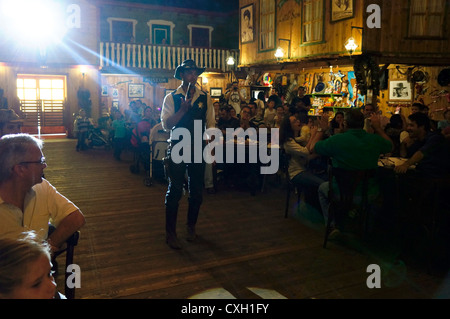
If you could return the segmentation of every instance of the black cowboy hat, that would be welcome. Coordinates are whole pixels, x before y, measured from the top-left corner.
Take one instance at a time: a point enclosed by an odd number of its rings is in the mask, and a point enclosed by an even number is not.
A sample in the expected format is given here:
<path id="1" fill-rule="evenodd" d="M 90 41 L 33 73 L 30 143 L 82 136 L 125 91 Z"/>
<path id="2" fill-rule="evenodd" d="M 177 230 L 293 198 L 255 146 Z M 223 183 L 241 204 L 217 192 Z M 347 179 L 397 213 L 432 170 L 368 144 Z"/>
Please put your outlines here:
<path id="1" fill-rule="evenodd" d="M 205 67 L 201 68 L 197 67 L 197 66 L 193 60 L 184 60 L 181 65 L 177 66 L 176 70 L 175 71 L 174 77 L 179 80 L 182 80 L 180 73 L 185 70 L 189 70 L 193 69 L 197 70 L 198 75 L 202 74 L 205 70 L 206 69 Z"/>

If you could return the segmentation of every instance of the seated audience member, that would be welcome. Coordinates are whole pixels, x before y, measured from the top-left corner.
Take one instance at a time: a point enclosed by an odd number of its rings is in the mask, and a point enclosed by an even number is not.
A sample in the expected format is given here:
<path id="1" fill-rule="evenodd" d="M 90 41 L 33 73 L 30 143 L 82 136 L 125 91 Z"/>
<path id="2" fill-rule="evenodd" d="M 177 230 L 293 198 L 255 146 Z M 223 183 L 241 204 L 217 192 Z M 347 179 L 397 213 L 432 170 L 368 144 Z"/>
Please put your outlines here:
<path id="1" fill-rule="evenodd" d="M 142 120 L 142 103 L 139 99 L 135 101 L 131 101 L 129 105 L 129 109 L 125 110 L 125 115 L 126 121 L 132 129 L 136 128 L 138 123 Z"/>
<path id="2" fill-rule="evenodd" d="M 416 112 L 420 112 L 424 109 L 424 105 L 422 103 L 416 102 L 412 104 L 411 109 L 411 114 L 418 113 Z"/>
<path id="3" fill-rule="evenodd" d="M 450 173 L 450 147 L 448 142 L 440 132 L 431 131 L 430 122 L 427 115 L 421 112 L 417 112 L 410 115 L 407 122 L 407 129 L 410 138 L 413 142 L 408 148 L 403 142 L 402 149 L 402 153 L 403 157 L 408 157 L 407 161 L 401 165 L 395 167 L 395 171 L 399 173 L 405 173 L 411 165 L 416 164 L 416 171 L 420 173 L 425 177 L 433 177 L 438 178 Z"/>
<path id="4" fill-rule="evenodd" d="M 372 104 L 363 105 L 362 108 L 362 113 L 364 114 L 365 120 L 364 130 L 369 133 L 374 133 L 374 131 L 370 123 L 370 118 L 372 114 L 377 114 L 379 117 L 379 121 L 382 129 L 384 129 L 389 122 L 389 120 L 386 116 L 382 115 L 382 113 L 379 109 L 376 103 Z"/>
<path id="5" fill-rule="evenodd" d="M 276 104 L 276 100 L 273 98 L 269 98 L 267 105 L 267 108 L 265 109 L 264 116 L 264 122 L 266 127 L 271 128 L 275 126 L 275 121 L 274 119 L 276 115 L 276 111 L 275 108 Z"/>
<path id="6" fill-rule="evenodd" d="M 166 177 L 164 172 L 164 168 L 163 159 L 166 155 L 167 151 L 168 141 L 170 137 L 170 133 L 165 131 L 162 126 L 162 123 L 159 121 L 150 131 L 149 143 L 151 146 L 152 170 L 152 178 L 157 180 L 164 181 Z"/>
<path id="7" fill-rule="evenodd" d="M 88 147 L 86 143 L 89 134 L 89 130 L 93 128 L 94 127 L 94 123 L 92 119 L 87 116 L 86 111 L 85 109 L 80 109 L 77 117 L 75 118 L 73 128 L 74 126 L 74 133 L 77 137 L 77 141 L 76 150 L 78 151 L 82 150 L 86 150 Z"/>
<path id="8" fill-rule="evenodd" d="M 420 139 L 420 136 L 414 132 L 410 133 L 411 129 L 409 127 L 411 123 L 413 125 L 408 116 L 408 120 L 406 122 L 406 130 L 402 132 L 400 140 L 401 141 L 400 146 L 400 157 L 407 158 L 411 158 L 415 152 L 417 152 L 424 143 L 424 139 Z M 421 121 L 425 121 L 425 117 L 428 120 L 424 127 L 427 132 L 426 135 L 431 131 L 431 127 L 428 116 L 424 115 L 417 116 L 415 114 L 413 118 L 417 117 Z M 420 113 L 424 114 L 421 112 L 414 112 L 410 116 L 414 114 Z M 404 134 L 408 135 L 405 138 Z M 434 134 L 432 134 L 435 138 Z"/>
<path id="9" fill-rule="evenodd" d="M 216 126 L 219 119 L 219 113 L 220 107 L 220 103 L 216 101 L 216 102 L 213 103 L 213 105 L 215 113 L 215 116 Z"/>
<path id="10" fill-rule="evenodd" d="M 447 127 L 441 131 L 442 135 L 447 139 L 450 139 L 450 126 Z"/>
<path id="11" fill-rule="evenodd" d="M 257 108 L 257 115 L 258 119 L 263 120 L 264 116 L 265 106 L 265 93 L 264 91 L 260 91 L 257 96 L 257 98 L 255 101 Z"/>
<path id="12" fill-rule="evenodd" d="M 376 169 L 378 166 L 379 155 L 391 152 L 393 146 L 392 142 L 381 127 L 379 115 L 374 114 L 370 117 L 372 128 L 376 134 L 369 134 L 363 129 L 365 120 L 364 114 L 358 110 L 354 109 L 347 110 L 344 116 L 346 123 L 346 132 L 334 135 L 323 141 L 319 141 L 313 146 L 315 153 L 332 158 L 332 166 L 348 170 L 357 170 Z M 323 215 L 325 219 L 325 225 L 328 219 L 328 209 L 329 205 L 328 192 L 330 187 L 329 182 L 324 182 L 319 188 L 319 197 Z M 378 190 L 374 180 L 369 180 L 369 191 L 371 199 L 377 195 Z M 333 188 L 337 190 L 337 186 L 333 184 Z"/>
<path id="13" fill-rule="evenodd" d="M 266 126 L 266 125 L 263 119 L 259 117 L 258 118 L 257 110 L 257 106 L 256 102 L 253 101 L 248 103 L 248 107 L 250 108 L 251 112 L 251 117 L 250 121 L 254 127 L 258 128 L 265 128 Z"/>
<path id="14" fill-rule="evenodd" d="M 244 107 L 248 105 L 248 103 L 244 100 L 240 102 L 240 109 L 241 111 L 243 106 Z"/>
<path id="15" fill-rule="evenodd" d="M 0 238 L 0 299 L 65 299 L 65 297 L 58 293 L 56 289 L 56 283 L 52 275 L 52 270 L 50 248 L 47 243 L 37 240 L 34 232 L 21 234 L 18 238 Z"/>
<path id="16" fill-rule="evenodd" d="M 430 129 L 431 131 L 435 131 L 438 129 L 438 125 L 437 121 L 432 120 L 429 113 L 429 107 L 426 105 L 421 101 L 422 102 L 414 102 L 411 107 L 411 114 L 419 112 L 424 114 L 427 116 L 428 116 L 430 123 Z"/>
<path id="17" fill-rule="evenodd" d="M 255 124 L 251 122 L 252 115 L 251 108 L 248 106 L 246 106 L 241 109 L 240 118 L 240 123 L 239 128 L 246 130 L 249 128 L 253 128 L 257 129 L 258 128 Z"/>
<path id="18" fill-rule="evenodd" d="M 405 131 L 405 124 L 402 115 L 398 114 L 395 114 L 391 116 L 390 121 L 385 128 L 385 130 L 386 134 L 390 137 L 393 143 L 394 147 L 392 152 L 391 155 L 395 157 L 399 157 L 400 155 L 400 137 L 402 132 Z"/>
<path id="19" fill-rule="evenodd" d="M 276 109 L 276 115 L 274 121 L 275 119 L 275 128 L 280 128 L 280 127 L 285 115 L 285 110 L 284 106 L 278 106 Z"/>
<path id="20" fill-rule="evenodd" d="M 310 97 L 306 96 L 305 97 L 306 89 L 304 86 L 299 86 L 298 89 L 298 95 L 295 97 L 294 98 L 292 102 L 292 105 L 298 109 L 303 109 L 307 111 L 308 113 L 311 107 L 311 101 Z"/>
<path id="21" fill-rule="evenodd" d="M 362 106 L 361 111 L 363 113 L 364 117 L 364 130 L 369 133 L 374 133 L 370 121 L 371 116 L 377 112 L 377 111 L 376 107 L 372 104 L 367 104 Z"/>
<path id="22" fill-rule="evenodd" d="M 283 102 L 280 96 L 282 96 L 281 95 L 278 89 L 272 88 L 271 94 L 268 99 L 268 100 L 272 100 L 275 101 L 274 110 L 277 106 L 282 105 L 283 105 Z M 267 111 L 267 108 L 266 109 Z"/>
<path id="23" fill-rule="evenodd" d="M 237 147 L 234 152 L 235 159 L 234 163 L 224 163 L 223 167 L 224 169 L 224 179 L 227 184 L 232 187 L 237 183 L 246 183 L 252 195 L 256 195 L 257 180 L 259 169 L 258 164 L 245 162 L 247 163 L 236 164 L 237 154 L 239 150 Z M 248 145 L 252 141 L 257 141 L 258 138 L 257 133 L 258 127 L 253 123 L 251 121 L 252 112 L 249 106 L 245 106 L 241 109 L 239 126 L 235 130 L 235 141 L 239 147 L 244 144 Z M 226 139 L 233 139 L 233 136 L 228 136 L 227 134 Z M 225 146 L 225 152 L 228 150 Z M 224 154 L 225 158 L 228 155 Z"/>
<path id="24" fill-rule="evenodd" d="M 447 109 L 444 113 L 444 120 L 439 121 L 437 126 L 438 128 L 445 137 L 448 138 L 450 137 L 450 109 Z"/>
<path id="25" fill-rule="evenodd" d="M 230 113 L 231 117 L 238 119 L 239 119 L 239 116 L 234 108 L 235 107 L 230 106 Z"/>
<path id="26" fill-rule="evenodd" d="M 300 144 L 300 145 L 305 146 L 307 145 L 311 138 L 311 128 L 314 126 L 310 124 L 308 116 L 303 113 L 299 113 L 295 116 L 300 120 L 301 124 L 301 131 L 299 132 L 299 136 L 295 137 L 295 141 Z"/>
<path id="27" fill-rule="evenodd" d="M 341 133 L 344 131 L 344 113 L 340 111 L 338 111 L 330 122 L 329 125 L 329 135 L 331 136 L 336 134 Z"/>
<path id="28" fill-rule="evenodd" d="M 43 176 L 43 172 L 47 165 L 42 152 L 43 142 L 36 138 L 27 134 L 4 135 L 0 140 L 0 236 L 12 238 L 17 238 L 23 231 L 34 230 L 42 240 L 47 239 L 53 253 L 59 250 L 70 236 L 84 225 L 85 221 L 83 214 L 74 204 L 58 192 Z M 49 236 L 49 221 L 56 228 Z"/>
<path id="29" fill-rule="evenodd" d="M 138 123 L 136 128 L 132 130 L 131 141 L 130 139 L 131 144 L 135 149 L 135 161 L 134 165 L 135 171 L 133 172 L 138 172 L 142 162 L 144 168 L 146 172 L 146 177 L 145 184 L 149 187 L 151 183 L 150 178 L 150 147 L 149 142 L 150 132 L 152 127 L 155 123 L 153 119 L 153 111 L 151 107 L 145 106 L 143 116 L 140 122 Z"/>
<path id="30" fill-rule="evenodd" d="M 308 170 L 308 163 L 311 157 L 311 147 L 316 141 L 314 138 L 321 138 L 321 134 L 315 134 L 304 147 L 295 141 L 295 137 L 299 135 L 302 127 L 306 125 L 307 121 L 302 121 L 295 115 L 285 117 L 281 125 L 280 132 L 280 145 L 284 150 L 286 154 L 290 156 L 289 163 L 289 176 L 293 184 L 300 186 L 305 192 L 305 201 L 313 205 L 317 203 L 317 191 L 319 186 L 324 182 L 324 178 L 313 174 L 312 172 Z"/>
<path id="31" fill-rule="evenodd" d="M 23 124 L 23 119 L 22 119 L 11 109 L 0 109 L 0 138 L 4 135 L 11 134 L 16 134 L 21 132 L 21 128 Z"/>
<path id="32" fill-rule="evenodd" d="M 231 128 L 236 129 L 240 124 L 239 120 L 236 118 L 231 116 L 231 107 L 227 105 L 223 105 L 225 106 L 220 107 L 219 114 L 220 116 L 217 124 L 217 128 L 221 130 L 223 135 L 225 136 L 227 128 Z"/>

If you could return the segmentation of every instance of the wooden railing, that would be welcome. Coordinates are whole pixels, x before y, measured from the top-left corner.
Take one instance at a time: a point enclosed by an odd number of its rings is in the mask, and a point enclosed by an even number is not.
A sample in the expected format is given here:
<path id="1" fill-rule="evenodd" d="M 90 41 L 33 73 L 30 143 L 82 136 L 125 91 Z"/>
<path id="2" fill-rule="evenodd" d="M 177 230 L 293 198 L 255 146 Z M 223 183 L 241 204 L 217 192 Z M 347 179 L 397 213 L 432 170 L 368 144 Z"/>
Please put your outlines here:
<path id="1" fill-rule="evenodd" d="M 232 56 L 235 60 L 235 67 L 239 63 L 239 53 L 233 50 L 206 48 L 199 48 L 179 46 L 157 45 L 138 44 L 126 43 L 100 42 L 99 52 L 100 58 L 100 67 L 106 67 L 111 66 L 127 68 L 137 68 L 158 69 L 173 70 L 185 60 L 190 59 L 194 60 L 199 67 L 205 67 L 208 69 L 213 69 L 220 70 L 224 72 L 232 70 L 233 66 L 227 65 L 227 57 Z"/>

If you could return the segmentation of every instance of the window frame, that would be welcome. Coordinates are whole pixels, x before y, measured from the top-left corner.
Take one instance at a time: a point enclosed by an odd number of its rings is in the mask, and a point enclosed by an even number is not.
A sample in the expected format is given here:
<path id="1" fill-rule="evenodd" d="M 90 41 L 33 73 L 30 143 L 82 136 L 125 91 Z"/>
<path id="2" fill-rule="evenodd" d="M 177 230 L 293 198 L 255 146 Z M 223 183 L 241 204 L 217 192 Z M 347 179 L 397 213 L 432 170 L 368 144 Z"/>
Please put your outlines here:
<path id="1" fill-rule="evenodd" d="M 209 46 L 206 48 L 211 48 L 212 46 L 212 32 L 214 31 L 214 27 L 210 26 L 204 25 L 188 24 L 187 27 L 189 31 L 189 46 L 193 47 L 192 46 L 192 29 L 194 28 L 198 28 L 205 29 L 209 30 Z"/>
<path id="2" fill-rule="evenodd" d="M 412 34 L 412 28 L 413 14 L 412 10 L 413 6 L 413 0 L 409 0 L 408 3 L 409 7 L 408 12 L 407 39 L 418 39 L 425 40 L 423 39 L 436 40 L 441 40 L 446 39 L 445 35 L 446 27 L 445 28 L 446 22 L 446 18 L 449 6 L 447 0 L 440 0 L 444 2 L 443 3 L 444 9 L 439 16 L 441 16 L 442 20 L 442 26 L 439 31 L 441 35 L 427 35 L 423 34 L 423 31 L 428 30 L 427 25 L 426 23 L 425 28 L 422 31 L 422 35 Z M 425 22 L 429 23 L 429 18 L 431 14 L 428 11 L 428 0 L 419 0 L 422 1 L 426 1 L 427 3 L 425 11 Z M 422 14 L 414 14 L 417 16 L 424 15 Z M 437 16 L 436 14 L 433 15 Z"/>
<path id="3" fill-rule="evenodd" d="M 175 25 L 173 22 L 166 20 L 149 20 L 147 23 L 147 24 L 149 28 L 149 43 L 152 44 L 156 44 L 154 43 L 153 34 L 153 26 L 156 25 L 168 26 L 170 29 L 170 41 L 165 45 L 173 45 L 173 31 L 175 27 Z"/>
<path id="4" fill-rule="evenodd" d="M 277 38 L 276 29 L 276 20 L 277 10 L 276 1 L 273 1 L 274 5 L 274 9 L 273 13 L 265 14 L 268 15 L 273 14 L 273 44 L 272 42 L 273 47 L 269 47 L 263 48 L 261 46 L 262 42 L 261 39 L 263 31 L 262 20 L 263 22 L 262 4 L 264 0 L 260 0 L 259 3 L 259 20 L 258 41 L 258 52 L 262 52 L 275 51 L 277 47 L 276 38 Z M 267 32 L 265 33 L 269 33 L 271 32 Z"/>
<path id="5" fill-rule="evenodd" d="M 61 90 L 64 99 L 55 99 L 52 97 L 51 101 L 65 101 L 67 98 L 67 77 L 63 75 L 43 75 L 21 74 L 17 74 L 16 83 L 16 92 L 19 100 L 28 100 L 26 99 L 20 99 L 19 95 L 19 89 L 23 90 L 23 96 L 26 89 L 34 89 L 36 92 L 36 100 L 43 100 L 40 94 L 42 90 L 46 90 L 50 89 L 53 96 L 53 90 Z M 54 88 L 53 86 L 50 88 L 41 88 L 40 83 L 41 80 L 55 80 L 62 81 L 63 87 L 61 88 Z M 17 80 L 33 80 L 36 84 L 34 88 L 24 86 L 20 88 L 17 84 Z"/>
<path id="6" fill-rule="evenodd" d="M 321 44 L 325 43 L 325 9 L 326 7 L 325 0 L 303 0 L 301 6 L 302 4 L 301 13 L 301 46 L 305 46 Z M 305 31 L 305 3 L 312 3 L 314 2 L 321 2 L 322 6 L 322 12 L 320 20 L 321 22 L 321 26 L 319 27 L 321 30 L 321 35 L 320 39 L 311 41 L 304 41 Z M 317 20 L 312 20 L 307 22 L 313 24 L 314 22 L 315 21 L 319 21 Z"/>
<path id="7" fill-rule="evenodd" d="M 122 22 L 127 22 L 132 23 L 132 30 L 133 28 L 132 35 L 135 42 L 136 40 L 136 26 L 138 22 L 136 19 L 118 18 L 114 17 L 110 17 L 106 19 L 109 25 L 110 34 L 109 39 L 110 42 L 113 42 L 113 22 L 117 21 Z"/>

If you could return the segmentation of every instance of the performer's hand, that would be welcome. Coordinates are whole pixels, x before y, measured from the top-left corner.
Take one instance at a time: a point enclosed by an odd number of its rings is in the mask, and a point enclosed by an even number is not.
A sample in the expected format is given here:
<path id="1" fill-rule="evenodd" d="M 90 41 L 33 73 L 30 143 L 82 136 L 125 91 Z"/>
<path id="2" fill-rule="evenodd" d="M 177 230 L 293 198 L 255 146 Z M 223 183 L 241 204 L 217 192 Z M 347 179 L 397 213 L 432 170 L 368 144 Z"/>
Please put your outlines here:
<path id="1" fill-rule="evenodd" d="M 191 107 L 192 107 L 191 104 L 192 99 L 188 99 L 186 100 L 182 97 L 180 97 L 181 101 L 180 110 L 185 113 L 188 112 Z"/>

